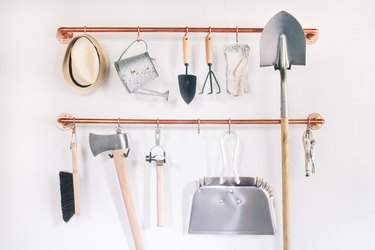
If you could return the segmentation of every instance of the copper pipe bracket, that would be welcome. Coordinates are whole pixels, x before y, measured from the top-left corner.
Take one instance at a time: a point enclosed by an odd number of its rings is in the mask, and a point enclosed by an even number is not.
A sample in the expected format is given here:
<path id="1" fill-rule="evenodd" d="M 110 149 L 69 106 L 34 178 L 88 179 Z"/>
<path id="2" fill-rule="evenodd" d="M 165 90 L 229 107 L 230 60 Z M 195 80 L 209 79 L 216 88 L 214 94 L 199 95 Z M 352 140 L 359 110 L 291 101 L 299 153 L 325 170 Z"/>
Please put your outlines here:
<path id="1" fill-rule="evenodd" d="M 75 118 L 71 115 L 67 113 L 63 113 L 58 116 L 57 123 L 58 128 L 64 131 L 70 130 L 73 129 L 74 125 L 74 123 L 70 122 L 64 122 L 63 123 L 62 118 L 72 119 Z"/>
<path id="2" fill-rule="evenodd" d="M 311 45 L 317 42 L 318 38 L 319 30 L 315 29 L 309 29 L 309 31 L 307 32 L 305 32 L 306 43 L 309 45 Z"/>
<path id="3" fill-rule="evenodd" d="M 57 39 L 60 43 L 65 44 L 69 43 L 73 37 L 74 36 L 73 32 L 69 32 L 65 31 L 61 28 L 60 27 L 57 31 L 56 36 Z"/>
<path id="4" fill-rule="evenodd" d="M 323 125 L 325 121 L 322 116 L 318 113 L 313 113 L 308 116 L 308 126 L 313 130 L 319 130 Z M 322 121 L 318 123 L 317 121 Z"/>

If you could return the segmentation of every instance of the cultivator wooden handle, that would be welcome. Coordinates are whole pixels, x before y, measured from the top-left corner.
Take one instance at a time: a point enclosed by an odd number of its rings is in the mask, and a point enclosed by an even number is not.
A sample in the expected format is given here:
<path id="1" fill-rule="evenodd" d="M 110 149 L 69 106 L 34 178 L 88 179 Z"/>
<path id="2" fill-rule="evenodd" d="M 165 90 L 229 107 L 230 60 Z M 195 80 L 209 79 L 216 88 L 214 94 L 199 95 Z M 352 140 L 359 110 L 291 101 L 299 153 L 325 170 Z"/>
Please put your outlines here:
<path id="1" fill-rule="evenodd" d="M 209 35 L 208 34 L 205 38 L 206 57 L 206 61 L 208 65 L 212 65 L 213 61 L 212 54 L 212 37 Z"/>

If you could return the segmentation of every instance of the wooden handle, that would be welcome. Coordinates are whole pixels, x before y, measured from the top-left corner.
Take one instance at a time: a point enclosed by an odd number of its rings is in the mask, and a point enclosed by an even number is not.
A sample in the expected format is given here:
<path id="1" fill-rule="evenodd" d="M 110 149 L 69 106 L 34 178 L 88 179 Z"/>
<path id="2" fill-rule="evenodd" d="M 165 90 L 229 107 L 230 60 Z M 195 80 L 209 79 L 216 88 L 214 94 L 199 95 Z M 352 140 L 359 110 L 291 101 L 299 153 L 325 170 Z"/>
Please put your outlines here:
<path id="1" fill-rule="evenodd" d="M 160 228 L 160 226 L 164 226 L 166 225 L 165 220 L 165 215 L 164 196 L 164 166 L 156 166 L 157 172 L 157 224 Z"/>
<path id="2" fill-rule="evenodd" d="M 134 206 L 130 188 L 127 182 L 128 176 L 127 178 L 127 173 L 123 156 L 123 153 L 125 153 L 125 150 L 122 149 L 118 150 L 114 150 L 113 155 L 116 167 L 117 174 L 120 186 L 128 217 L 131 229 L 136 250 L 142 250 L 144 249 L 138 224 Z"/>
<path id="3" fill-rule="evenodd" d="M 283 240 L 284 238 L 283 245 L 284 245 L 283 250 L 290 250 L 290 240 L 289 235 L 290 237 L 289 218 L 289 162 L 288 149 L 289 145 L 288 126 L 288 118 L 281 118 L 281 128 L 282 150 L 282 193 L 283 201 L 282 199 L 283 211 Z"/>
<path id="4" fill-rule="evenodd" d="M 207 64 L 212 64 L 213 60 L 212 59 L 212 39 L 210 35 L 207 35 L 205 39 L 206 55 L 206 60 Z"/>
<path id="5" fill-rule="evenodd" d="M 77 147 L 76 143 L 71 143 L 71 147 L 70 145 L 72 156 L 72 165 L 73 171 L 72 169 L 73 181 L 73 190 L 74 202 L 75 214 L 78 215 L 80 214 L 80 198 L 79 196 L 80 192 L 79 177 L 77 165 Z"/>
<path id="6" fill-rule="evenodd" d="M 189 65 L 189 39 L 187 35 L 184 35 L 183 39 L 182 37 L 183 43 L 183 53 L 184 63 L 185 65 Z"/>

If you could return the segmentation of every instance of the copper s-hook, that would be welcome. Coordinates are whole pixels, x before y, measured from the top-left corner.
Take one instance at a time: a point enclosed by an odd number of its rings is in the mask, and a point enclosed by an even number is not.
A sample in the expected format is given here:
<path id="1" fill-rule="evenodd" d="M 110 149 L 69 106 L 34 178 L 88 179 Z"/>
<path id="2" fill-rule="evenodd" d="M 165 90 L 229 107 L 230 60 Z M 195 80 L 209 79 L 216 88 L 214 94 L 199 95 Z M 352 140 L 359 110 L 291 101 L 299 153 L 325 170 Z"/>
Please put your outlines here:
<path id="1" fill-rule="evenodd" d="M 201 128 L 200 130 L 200 125 L 201 123 L 199 117 L 197 121 L 198 127 L 198 134 L 200 134 Z"/>
<path id="2" fill-rule="evenodd" d="M 138 25 L 137 30 L 137 40 L 139 43 L 140 39 L 140 28 Z"/>
<path id="3" fill-rule="evenodd" d="M 231 134 L 231 120 L 229 117 L 228 122 L 228 133 Z"/>
<path id="4" fill-rule="evenodd" d="M 237 26 L 236 29 L 236 44 L 238 47 L 239 39 L 238 30 L 239 30 Z"/>

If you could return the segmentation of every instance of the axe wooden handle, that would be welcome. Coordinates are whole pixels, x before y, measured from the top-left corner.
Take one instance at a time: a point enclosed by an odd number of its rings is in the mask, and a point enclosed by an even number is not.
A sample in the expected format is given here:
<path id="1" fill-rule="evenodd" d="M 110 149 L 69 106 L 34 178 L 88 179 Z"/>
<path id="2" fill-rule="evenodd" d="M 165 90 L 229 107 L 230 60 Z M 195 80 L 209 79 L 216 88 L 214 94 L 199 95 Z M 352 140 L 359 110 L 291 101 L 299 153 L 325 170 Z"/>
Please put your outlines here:
<path id="1" fill-rule="evenodd" d="M 281 129 L 282 151 L 282 190 L 283 222 L 283 246 L 284 244 L 283 250 L 290 250 L 290 240 L 289 236 L 290 232 L 289 223 L 289 164 L 288 149 L 289 145 L 288 126 L 288 118 L 281 118 Z"/>
<path id="2" fill-rule="evenodd" d="M 164 197 L 164 166 L 156 166 L 157 172 L 157 225 L 160 226 L 164 226 L 166 225 L 165 220 L 165 216 Z"/>
<path id="3" fill-rule="evenodd" d="M 126 152 L 123 148 L 119 150 L 114 150 L 113 155 L 116 167 L 117 174 L 120 186 L 128 217 L 131 229 L 136 250 L 144 250 L 143 244 L 139 227 L 136 215 L 130 188 L 127 182 L 128 177 L 127 176 L 127 171 L 125 165 L 125 161 L 122 154 Z"/>

